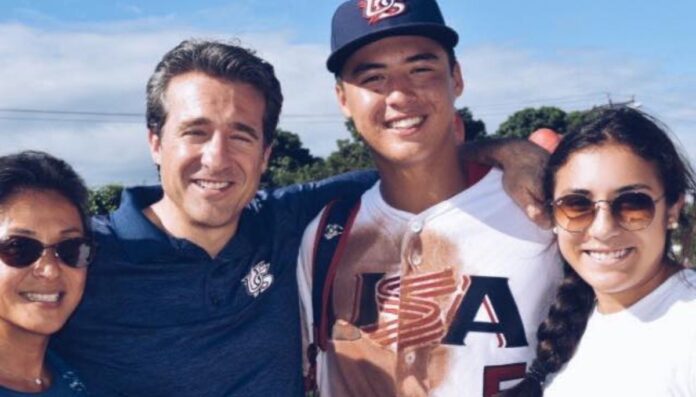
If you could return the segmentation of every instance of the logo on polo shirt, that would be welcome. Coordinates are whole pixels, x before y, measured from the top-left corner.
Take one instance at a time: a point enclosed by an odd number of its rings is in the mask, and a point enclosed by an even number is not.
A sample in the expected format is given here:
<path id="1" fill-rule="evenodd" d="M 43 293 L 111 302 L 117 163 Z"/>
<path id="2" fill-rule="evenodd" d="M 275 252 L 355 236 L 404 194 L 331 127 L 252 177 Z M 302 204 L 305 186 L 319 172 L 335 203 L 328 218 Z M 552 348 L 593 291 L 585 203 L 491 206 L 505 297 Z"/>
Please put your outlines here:
<path id="1" fill-rule="evenodd" d="M 61 376 L 68 385 L 70 389 L 81 394 L 86 392 L 86 387 L 78 377 L 73 371 L 67 371 Z"/>
<path id="2" fill-rule="evenodd" d="M 270 263 L 262 261 L 257 263 L 242 280 L 242 282 L 245 286 L 247 290 L 247 293 L 255 298 L 268 289 L 271 285 L 274 279 L 273 275 L 269 273 Z"/>
<path id="3" fill-rule="evenodd" d="M 403 2 L 403 0 L 359 0 L 359 5 L 363 10 L 363 16 L 372 24 L 384 19 L 396 16 L 401 14 L 406 10 L 406 6 Z"/>

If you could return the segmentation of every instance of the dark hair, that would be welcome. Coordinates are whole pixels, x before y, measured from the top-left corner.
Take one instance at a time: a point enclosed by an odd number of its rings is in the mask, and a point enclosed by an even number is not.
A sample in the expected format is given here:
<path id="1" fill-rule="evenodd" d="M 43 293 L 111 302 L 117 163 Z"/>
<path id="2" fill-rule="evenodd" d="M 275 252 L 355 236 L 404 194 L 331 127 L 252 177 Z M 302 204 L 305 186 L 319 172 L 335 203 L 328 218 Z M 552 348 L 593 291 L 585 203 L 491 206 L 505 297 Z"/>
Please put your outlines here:
<path id="1" fill-rule="evenodd" d="M 265 104 L 263 119 L 263 130 L 264 146 L 270 145 L 273 141 L 278 122 L 283 100 L 280 84 L 276 76 L 272 65 L 255 55 L 253 51 L 237 45 L 214 41 L 185 40 L 165 54 L 156 67 L 147 84 L 147 105 L 146 118 L 148 128 L 154 133 L 159 135 L 167 117 L 167 110 L 165 106 L 165 93 L 168 85 L 172 78 L 190 72 L 200 72 L 210 76 L 231 82 L 238 82 L 250 84 L 264 96 Z"/>
<path id="2" fill-rule="evenodd" d="M 546 201 L 552 201 L 556 182 L 555 177 L 559 169 L 566 164 L 572 154 L 584 148 L 614 143 L 628 147 L 637 155 L 655 165 L 664 188 L 665 200 L 668 207 L 677 202 L 683 195 L 696 190 L 696 184 L 693 171 L 683 156 L 679 153 L 667 132 L 667 128 L 651 116 L 629 107 L 603 107 L 592 110 L 578 129 L 565 135 L 550 158 L 544 175 L 543 188 Z M 583 334 L 594 305 L 595 295 L 591 287 L 564 261 L 564 279 L 559 287 L 546 319 L 540 325 L 537 334 L 537 356 L 524 380 L 516 386 L 499 394 L 506 397 L 517 396 L 534 397 L 543 395 L 542 385 L 547 375 L 558 371 L 572 356 Z M 670 250 L 670 234 L 668 230 L 665 249 L 666 263 L 677 265 L 678 260 Z M 691 220 L 681 211 L 680 222 L 686 238 L 691 238 Z"/>
<path id="3" fill-rule="evenodd" d="M 27 190 L 39 190 L 54 191 L 62 196 L 75 206 L 79 213 L 86 237 L 90 234 L 90 226 L 87 208 L 88 192 L 82 179 L 68 163 L 47 153 L 38 151 L 25 151 L 0 157 L 0 206 L 13 194 Z"/>

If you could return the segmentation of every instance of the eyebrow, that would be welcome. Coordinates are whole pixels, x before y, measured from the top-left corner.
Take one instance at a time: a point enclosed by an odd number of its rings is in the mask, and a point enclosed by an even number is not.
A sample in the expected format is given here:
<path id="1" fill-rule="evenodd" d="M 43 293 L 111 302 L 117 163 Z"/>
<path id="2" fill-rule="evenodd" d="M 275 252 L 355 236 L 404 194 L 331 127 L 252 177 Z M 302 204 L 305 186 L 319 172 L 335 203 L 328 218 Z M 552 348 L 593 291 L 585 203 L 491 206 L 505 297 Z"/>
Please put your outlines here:
<path id="1" fill-rule="evenodd" d="M 648 184 L 638 184 L 626 185 L 615 191 L 619 194 L 626 192 L 640 190 L 645 190 L 654 191 Z M 591 191 L 586 189 L 570 189 L 562 194 L 579 194 L 589 196 L 593 195 Z"/>
<path id="2" fill-rule="evenodd" d="M 405 62 L 410 63 L 422 61 L 429 61 L 438 60 L 439 58 L 436 54 L 429 52 L 423 52 L 425 53 L 420 53 L 407 58 Z"/>
<path id="3" fill-rule="evenodd" d="M 179 125 L 179 130 L 184 130 L 184 129 L 196 126 L 207 125 L 212 123 L 213 122 L 209 119 L 204 117 L 200 117 L 182 122 L 180 126 Z"/>
<path id="4" fill-rule="evenodd" d="M 29 235 L 34 236 L 37 234 L 33 230 L 15 227 L 10 227 L 8 230 L 8 232 L 21 234 L 24 235 Z"/>
<path id="5" fill-rule="evenodd" d="M 386 65 L 385 64 L 377 63 L 362 63 L 358 65 L 350 72 L 350 76 L 353 78 L 357 77 L 362 74 L 368 71 L 376 69 L 385 69 Z"/>
<path id="6" fill-rule="evenodd" d="M 358 64 L 350 73 L 350 76 L 354 78 L 367 71 L 378 69 L 382 69 L 386 68 L 386 64 L 381 63 L 369 62 Z M 423 52 L 407 57 L 404 63 L 413 63 L 423 61 L 434 61 L 440 59 L 436 54 L 429 52 Z"/>
<path id="7" fill-rule="evenodd" d="M 258 131 L 253 127 L 245 123 L 241 122 L 231 122 L 230 127 L 234 130 L 243 132 L 255 139 L 258 140 L 260 139 L 260 135 Z M 203 117 L 199 117 L 194 119 L 182 122 L 179 129 L 181 131 L 191 127 L 201 126 L 213 124 L 210 119 Z"/>
<path id="8" fill-rule="evenodd" d="M 233 122 L 231 125 L 233 129 L 247 134 L 256 140 L 260 140 L 260 135 L 258 131 L 253 127 L 245 123 L 239 122 Z"/>
<path id="9" fill-rule="evenodd" d="M 642 190 L 647 190 L 651 191 L 653 190 L 649 185 L 645 184 L 634 184 L 632 185 L 628 185 L 621 188 L 616 191 L 619 193 L 621 193 L 629 191 Z"/>
<path id="10" fill-rule="evenodd" d="M 23 235 L 35 236 L 38 234 L 32 230 L 19 227 L 12 227 L 8 229 L 8 232 L 15 233 Z M 60 233 L 62 235 L 67 235 L 75 233 L 81 233 L 83 232 L 80 228 L 76 227 L 71 227 L 61 230 Z"/>

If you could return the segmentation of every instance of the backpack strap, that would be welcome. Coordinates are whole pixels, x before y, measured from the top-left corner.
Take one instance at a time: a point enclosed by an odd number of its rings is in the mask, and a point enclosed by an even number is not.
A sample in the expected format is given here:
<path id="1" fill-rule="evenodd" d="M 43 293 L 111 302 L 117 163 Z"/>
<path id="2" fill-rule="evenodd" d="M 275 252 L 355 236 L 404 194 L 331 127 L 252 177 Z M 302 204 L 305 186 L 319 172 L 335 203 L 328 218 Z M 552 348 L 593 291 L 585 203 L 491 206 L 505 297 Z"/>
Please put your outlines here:
<path id="1" fill-rule="evenodd" d="M 306 392 L 317 392 L 316 375 L 316 359 L 320 349 L 326 351 L 328 340 L 330 336 L 329 326 L 334 322 L 335 316 L 331 302 L 333 283 L 337 268 L 344 251 L 355 218 L 360 207 L 360 196 L 346 196 L 329 203 L 322 214 L 316 234 L 312 262 L 312 273 L 313 343 L 308 346 L 307 353 L 310 367 L 305 383 Z"/>

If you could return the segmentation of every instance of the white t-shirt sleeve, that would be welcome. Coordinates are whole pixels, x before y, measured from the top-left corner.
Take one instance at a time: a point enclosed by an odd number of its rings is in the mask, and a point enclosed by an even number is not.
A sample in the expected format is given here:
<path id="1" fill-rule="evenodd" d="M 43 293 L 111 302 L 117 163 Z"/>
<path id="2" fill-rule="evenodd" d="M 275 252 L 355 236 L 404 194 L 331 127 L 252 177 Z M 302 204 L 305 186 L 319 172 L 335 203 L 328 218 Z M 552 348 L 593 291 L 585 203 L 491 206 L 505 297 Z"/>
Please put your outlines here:
<path id="1" fill-rule="evenodd" d="M 307 348 L 313 341 L 313 329 L 312 325 L 313 321 L 312 288 L 312 265 L 314 247 L 316 232 L 324 210 L 322 210 L 319 214 L 307 227 L 304 232 L 298 256 L 297 274 L 297 278 L 300 302 L 301 326 L 302 331 L 303 373 L 307 374 L 309 366 L 307 355 Z"/>

